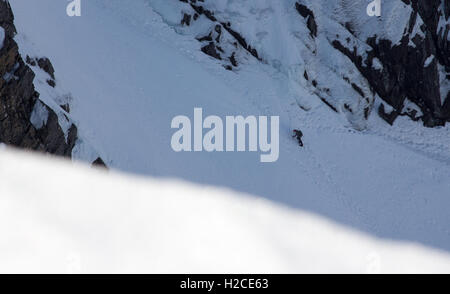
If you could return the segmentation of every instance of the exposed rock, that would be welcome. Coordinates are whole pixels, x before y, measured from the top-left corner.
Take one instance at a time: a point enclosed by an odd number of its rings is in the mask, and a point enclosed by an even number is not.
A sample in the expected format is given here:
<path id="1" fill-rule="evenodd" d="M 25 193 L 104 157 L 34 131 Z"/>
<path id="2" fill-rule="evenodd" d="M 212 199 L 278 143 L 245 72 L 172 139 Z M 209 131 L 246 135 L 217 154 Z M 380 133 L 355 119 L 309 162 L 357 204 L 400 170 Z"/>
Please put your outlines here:
<path id="1" fill-rule="evenodd" d="M 219 53 L 217 52 L 215 44 L 212 42 L 209 43 L 209 44 L 205 46 L 201 49 L 204 53 L 217 59 L 220 60 L 222 59 Z"/>
<path id="2" fill-rule="evenodd" d="M 228 50 L 223 58 L 219 52 L 225 53 L 225 52 L 220 45 L 222 40 L 222 37 L 226 32 L 228 39 L 232 39 L 236 50 L 239 44 L 246 52 L 259 60 L 261 60 L 256 49 L 252 47 L 240 33 L 233 29 L 231 23 L 227 22 L 222 22 L 215 16 L 215 12 L 207 9 L 203 6 L 204 0 L 180 0 L 180 2 L 187 3 L 191 10 L 190 13 L 183 12 L 183 16 L 181 20 L 181 25 L 191 25 L 192 21 L 196 21 L 200 15 L 204 16 L 215 25 L 213 29 L 209 34 L 196 39 L 201 42 L 208 42 L 208 44 L 204 45 L 201 49 L 204 53 L 213 57 L 219 60 L 228 61 L 223 64 L 224 68 L 231 71 L 233 68 L 238 66 L 238 62 L 236 52 L 229 52 Z"/>
<path id="3" fill-rule="evenodd" d="M 238 65 L 235 55 L 234 51 L 233 53 L 229 58 L 230 61 L 233 66 L 237 67 Z"/>
<path id="4" fill-rule="evenodd" d="M 27 55 L 26 59 L 26 63 L 31 66 L 36 66 L 36 61 L 34 59 L 30 58 L 31 57 Z"/>
<path id="5" fill-rule="evenodd" d="M 296 4 L 296 8 L 297 10 L 300 14 L 302 16 L 306 19 L 307 23 L 307 26 L 310 31 L 312 37 L 316 37 L 317 35 L 317 25 L 315 19 L 314 13 L 304 5 L 301 4 L 297 2 Z"/>
<path id="6" fill-rule="evenodd" d="M 191 22 L 191 18 L 192 16 L 188 14 L 185 13 L 182 20 L 181 21 L 181 25 L 185 25 L 189 26 Z"/>
<path id="7" fill-rule="evenodd" d="M 439 72 L 439 66 L 444 69 L 448 78 L 450 71 L 450 42 L 448 37 L 450 26 L 448 21 L 450 0 L 436 0 L 424 1 L 410 0 L 401 0 L 411 6 L 413 11 L 410 17 L 409 26 L 405 28 L 405 32 L 399 43 L 392 44 L 391 40 L 381 39 L 375 35 L 365 40 L 371 49 L 366 55 L 338 40 L 332 42 L 333 46 L 348 57 L 367 80 L 375 93 L 394 109 L 388 114 L 382 105 L 378 112 L 383 119 L 392 125 L 398 116 L 407 115 L 414 120 L 421 119 L 426 127 L 431 127 L 443 125 L 450 120 L 450 101 L 448 92 L 441 98 L 441 88 Z M 417 118 L 417 112 L 404 111 L 405 102 L 407 99 L 417 105 L 423 113 Z M 423 37 L 419 36 L 414 30 L 416 26 L 420 26 L 420 30 Z M 382 64 L 381 68 L 373 66 L 375 60 Z M 445 24 L 442 28 L 438 26 L 439 21 Z M 444 12 L 439 8 L 445 7 Z M 421 18 L 423 24 L 418 23 Z M 445 1 L 445 6 L 441 5 Z"/>
<path id="8" fill-rule="evenodd" d="M 42 69 L 52 77 L 52 79 L 55 79 L 54 71 L 55 73 L 55 71 L 52 64 L 51 63 L 49 59 L 44 57 L 45 58 L 39 58 L 37 61 L 38 66 Z"/>
<path id="9" fill-rule="evenodd" d="M 77 138 L 77 128 L 73 123 L 65 135 L 59 123 L 57 113 L 39 100 L 39 93 L 35 91 L 33 81 L 35 77 L 34 73 L 23 60 L 19 53 L 17 44 L 13 38 L 16 32 L 13 14 L 8 1 L 0 1 L 0 25 L 5 31 L 5 39 L 0 50 L 0 142 L 18 147 L 46 152 L 59 155 L 70 157 Z M 50 60 L 41 57 L 36 63 L 54 79 L 54 70 Z M 40 125 L 36 126 L 31 122 L 33 114 L 37 111 L 46 114 L 46 117 L 39 117 Z M 28 57 L 26 62 L 32 65 L 35 61 Z"/>
<path id="10" fill-rule="evenodd" d="M 222 24 L 227 31 L 238 41 L 238 43 L 252 55 L 256 58 L 260 60 L 257 50 L 253 48 L 249 45 L 248 44 L 244 37 L 242 37 L 242 35 L 232 29 L 230 23 L 222 23 Z"/>
<path id="11" fill-rule="evenodd" d="M 5 30 L 6 34 L 7 35 L 11 36 L 15 34 L 17 32 L 13 23 L 14 21 L 14 17 L 11 10 L 10 5 L 7 1 L 0 1 L 0 26 Z"/>
<path id="12" fill-rule="evenodd" d="M 62 109 L 68 113 L 70 113 L 70 105 L 67 103 L 64 104 L 59 106 L 62 108 Z"/>
<path id="13" fill-rule="evenodd" d="M 102 158 L 98 157 L 92 164 L 94 166 L 102 168 L 106 168 L 106 169 L 108 168 L 106 164 L 104 162 Z"/>

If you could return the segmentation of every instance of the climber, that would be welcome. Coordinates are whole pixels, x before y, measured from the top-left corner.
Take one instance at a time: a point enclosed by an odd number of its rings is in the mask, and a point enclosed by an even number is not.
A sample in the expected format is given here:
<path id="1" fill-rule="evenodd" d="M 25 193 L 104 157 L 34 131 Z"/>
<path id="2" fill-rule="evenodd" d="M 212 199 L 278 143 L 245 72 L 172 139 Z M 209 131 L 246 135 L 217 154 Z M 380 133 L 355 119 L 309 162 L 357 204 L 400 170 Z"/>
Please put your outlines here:
<path id="1" fill-rule="evenodd" d="M 296 138 L 300 146 L 303 147 L 304 145 L 302 141 L 303 134 L 302 131 L 295 129 L 294 131 L 293 129 L 294 136 L 293 134 L 293 138 Z"/>

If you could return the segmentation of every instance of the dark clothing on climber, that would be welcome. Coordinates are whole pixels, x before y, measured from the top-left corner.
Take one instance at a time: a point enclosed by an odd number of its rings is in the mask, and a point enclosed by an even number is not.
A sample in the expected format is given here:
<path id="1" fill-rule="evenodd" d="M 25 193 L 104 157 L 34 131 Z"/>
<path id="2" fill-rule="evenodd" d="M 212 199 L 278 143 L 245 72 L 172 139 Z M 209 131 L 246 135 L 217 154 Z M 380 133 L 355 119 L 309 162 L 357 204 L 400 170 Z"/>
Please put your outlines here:
<path id="1" fill-rule="evenodd" d="M 304 145 L 302 141 L 303 133 L 299 130 L 294 130 L 293 133 L 294 133 L 293 138 L 296 138 L 300 146 L 303 147 Z"/>

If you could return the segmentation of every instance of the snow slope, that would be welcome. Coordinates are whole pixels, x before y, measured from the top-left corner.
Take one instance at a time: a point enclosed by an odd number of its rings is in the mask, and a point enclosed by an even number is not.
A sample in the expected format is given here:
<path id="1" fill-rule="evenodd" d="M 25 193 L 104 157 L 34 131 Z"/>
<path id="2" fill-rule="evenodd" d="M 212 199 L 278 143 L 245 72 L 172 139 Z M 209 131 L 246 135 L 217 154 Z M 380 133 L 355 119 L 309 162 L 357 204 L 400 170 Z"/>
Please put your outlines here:
<path id="1" fill-rule="evenodd" d="M 44 0 L 36 1 L 11 0 L 19 33 L 17 40 L 23 53 L 39 49 L 51 59 L 57 72 L 58 82 L 71 92 L 73 99 L 72 114 L 85 140 L 97 150 L 110 167 L 147 176 L 182 179 L 197 183 L 229 188 L 263 197 L 291 207 L 319 214 L 344 225 L 384 238 L 416 242 L 450 251 L 450 197 L 450 143 L 449 128 L 425 129 L 416 123 L 400 118 L 394 127 L 389 127 L 376 116 L 371 116 L 366 131 L 358 132 L 351 128 L 346 118 L 336 115 L 306 88 L 292 81 L 287 71 L 250 59 L 236 72 L 225 71 L 220 63 L 201 53 L 199 43 L 189 35 L 181 34 L 160 13 L 156 0 L 83 0 L 82 17 L 69 18 L 65 12 L 67 1 Z M 182 114 L 192 117 L 194 107 L 202 107 L 206 115 L 280 115 L 280 159 L 274 164 L 261 164 L 257 153 L 174 153 L 170 146 L 172 117 Z M 290 136 L 293 128 L 302 128 L 306 147 L 301 150 Z M 94 155 L 82 144 L 78 144 L 74 154 L 78 159 L 91 160 Z M 299 100 L 311 109 L 307 112 L 298 107 Z M 300 44 L 290 44 L 286 52 L 293 52 Z M 251 217 L 243 222 L 252 223 Z"/>
<path id="2" fill-rule="evenodd" d="M 298 210 L 287 208 L 257 197 L 235 193 L 229 190 L 194 185 L 176 181 L 151 180 L 94 170 L 54 159 L 2 150 L 0 154 L 0 231 L 0 273 L 246 273 L 450 273 L 450 255 L 423 247 L 404 243 L 382 241 L 344 228 L 319 217 Z"/>

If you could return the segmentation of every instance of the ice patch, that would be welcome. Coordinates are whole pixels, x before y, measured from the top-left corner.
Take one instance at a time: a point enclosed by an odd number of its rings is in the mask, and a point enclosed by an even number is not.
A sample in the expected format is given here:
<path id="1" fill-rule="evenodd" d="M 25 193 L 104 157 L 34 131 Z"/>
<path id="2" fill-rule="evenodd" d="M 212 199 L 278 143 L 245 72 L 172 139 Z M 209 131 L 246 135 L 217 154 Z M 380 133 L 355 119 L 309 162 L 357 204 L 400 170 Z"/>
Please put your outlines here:
<path id="1" fill-rule="evenodd" d="M 0 49 L 4 48 L 3 47 L 5 36 L 5 32 L 3 28 L 1 26 L 0 28 Z"/>
<path id="2" fill-rule="evenodd" d="M 424 67 L 428 67 L 433 61 L 435 57 L 434 55 L 430 55 L 425 61 L 424 63 Z"/>
<path id="3" fill-rule="evenodd" d="M 49 114 L 47 109 L 44 104 L 43 104 L 39 101 L 38 100 L 35 104 L 33 111 L 32 110 L 30 121 L 37 130 L 41 129 L 47 123 L 48 117 Z"/>

